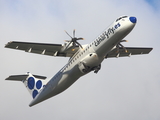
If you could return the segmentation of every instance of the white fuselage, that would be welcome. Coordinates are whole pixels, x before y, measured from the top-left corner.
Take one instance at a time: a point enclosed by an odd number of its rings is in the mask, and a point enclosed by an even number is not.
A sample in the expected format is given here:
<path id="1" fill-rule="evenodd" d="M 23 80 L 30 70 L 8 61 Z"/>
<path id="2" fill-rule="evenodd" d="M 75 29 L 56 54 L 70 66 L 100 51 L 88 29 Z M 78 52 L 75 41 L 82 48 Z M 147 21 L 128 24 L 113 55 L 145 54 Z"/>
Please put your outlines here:
<path id="1" fill-rule="evenodd" d="M 50 80 L 42 90 L 30 104 L 30 106 L 32 106 L 47 99 L 60 93 L 67 89 L 70 86 L 74 83 L 77 79 L 93 70 L 94 70 L 95 67 L 99 66 L 104 59 L 107 54 L 131 31 L 134 27 L 136 22 L 135 22 L 129 18 L 132 18 L 130 17 L 124 16 L 126 17 L 121 17 L 112 23 L 106 30 L 102 32 L 102 34 L 97 37 L 94 41 L 87 45 L 83 46 L 83 49 L 80 48 L 73 56 L 63 68 Z M 135 18 L 133 17 L 132 17 L 133 19 Z"/>

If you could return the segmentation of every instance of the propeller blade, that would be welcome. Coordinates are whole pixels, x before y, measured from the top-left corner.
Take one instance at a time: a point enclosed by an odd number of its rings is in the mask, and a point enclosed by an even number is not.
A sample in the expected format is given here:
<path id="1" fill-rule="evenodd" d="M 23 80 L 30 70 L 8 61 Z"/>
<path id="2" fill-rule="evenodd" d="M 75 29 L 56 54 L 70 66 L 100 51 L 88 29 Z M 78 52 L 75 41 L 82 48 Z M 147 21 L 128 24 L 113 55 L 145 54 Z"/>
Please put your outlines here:
<path id="1" fill-rule="evenodd" d="M 119 53 L 119 44 L 116 45 L 117 52 L 115 53 Z"/>
<path id="2" fill-rule="evenodd" d="M 73 39 L 69 34 L 67 31 L 65 31 L 68 36 L 72 39 Z"/>
<path id="3" fill-rule="evenodd" d="M 69 46 L 72 42 L 71 42 L 65 47 L 68 48 Z"/>
<path id="4" fill-rule="evenodd" d="M 122 40 L 119 42 L 129 42 L 126 40 Z"/>
<path id="5" fill-rule="evenodd" d="M 77 44 L 83 49 L 82 45 L 76 41 L 75 43 Z"/>
<path id="6" fill-rule="evenodd" d="M 75 28 L 73 31 L 73 38 L 75 38 Z"/>
<path id="7" fill-rule="evenodd" d="M 66 34 L 71 38 L 70 42 L 69 40 L 64 40 L 67 42 L 69 42 L 67 46 L 66 45 L 66 50 L 70 45 L 72 42 L 73 46 L 76 44 L 80 46 L 78 47 L 81 47 L 83 49 L 82 45 L 76 41 L 79 40 L 84 40 L 84 38 L 79 37 L 81 38 L 76 38 L 75 35 L 75 28 L 73 31 L 73 37 L 66 31 L 65 30 Z"/>
<path id="8" fill-rule="evenodd" d="M 122 40 L 116 45 L 117 51 L 118 54 L 120 49 L 119 48 L 125 49 L 123 50 L 127 53 L 128 52 L 126 48 L 120 43 L 123 42 L 127 42 L 127 40 Z"/>
<path id="9" fill-rule="evenodd" d="M 120 44 L 119 42 L 119 47 L 125 48 L 124 47 L 121 43 Z"/>
<path id="10" fill-rule="evenodd" d="M 119 42 L 119 46 L 120 46 L 124 49 L 126 53 L 128 52 L 126 48 L 120 43 Z"/>
<path id="11" fill-rule="evenodd" d="M 77 40 L 84 40 L 84 38 L 77 38 Z"/>
<path id="12" fill-rule="evenodd" d="M 70 42 L 70 40 L 63 40 L 66 42 Z"/>

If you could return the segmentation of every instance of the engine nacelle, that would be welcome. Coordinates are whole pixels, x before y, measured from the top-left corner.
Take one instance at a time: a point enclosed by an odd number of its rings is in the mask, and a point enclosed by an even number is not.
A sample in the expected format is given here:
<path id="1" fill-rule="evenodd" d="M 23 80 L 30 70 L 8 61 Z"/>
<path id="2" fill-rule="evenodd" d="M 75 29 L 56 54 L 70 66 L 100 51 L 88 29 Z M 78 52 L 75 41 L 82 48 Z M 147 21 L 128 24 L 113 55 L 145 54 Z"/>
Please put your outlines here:
<path id="1" fill-rule="evenodd" d="M 100 62 L 101 64 L 102 59 L 100 59 L 96 53 L 91 53 L 85 57 L 79 62 L 78 66 L 81 72 L 83 73 L 87 73 L 93 70 L 98 66 L 99 66 Z"/>
<path id="2" fill-rule="evenodd" d="M 85 57 L 81 60 L 84 64 L 85 63 L 86 66 L 92 67 L 98 65 L 100 60 L 99 59 L 98 55 L 95 53 L 91 53 Z"/>
<path id="3" fill-rule="evenodd" d="M 75 46 L 72 42 L 70 45 L 70 42 L 66 42 L 61 46 L 63 46 L 61 50 L 61 52 L 66 52 L 74 48 Z M 68 47 L 68 45 L 69 45 L 69 46 Z"/>

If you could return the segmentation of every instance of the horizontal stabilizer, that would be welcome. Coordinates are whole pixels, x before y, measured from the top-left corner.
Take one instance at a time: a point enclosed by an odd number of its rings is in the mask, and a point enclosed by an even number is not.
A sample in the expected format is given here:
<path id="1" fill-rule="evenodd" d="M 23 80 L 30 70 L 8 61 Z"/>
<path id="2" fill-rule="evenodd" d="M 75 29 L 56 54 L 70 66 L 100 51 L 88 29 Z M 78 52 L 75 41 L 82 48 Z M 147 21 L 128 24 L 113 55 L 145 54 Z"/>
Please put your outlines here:
<path id="1" fill-rule="evenodd" d="M 5 79 L 5 80 L 9 80 L 18 81 L 26 80 L 29 75 L 25 74 L 26 75 L 12 75 Z M 33 75 L 34 77 L 39 79 L 43 79 L 43 80 L 47 78 L 48 77 L 36 75 Z"/>
<path id="2" fill-rule="evenodd" d="M 29 76 L 27 75 L 12 75 L 5 79 L 6 80 L 11 80 L 18 81 L 27 80 L 25 79 Z"/>

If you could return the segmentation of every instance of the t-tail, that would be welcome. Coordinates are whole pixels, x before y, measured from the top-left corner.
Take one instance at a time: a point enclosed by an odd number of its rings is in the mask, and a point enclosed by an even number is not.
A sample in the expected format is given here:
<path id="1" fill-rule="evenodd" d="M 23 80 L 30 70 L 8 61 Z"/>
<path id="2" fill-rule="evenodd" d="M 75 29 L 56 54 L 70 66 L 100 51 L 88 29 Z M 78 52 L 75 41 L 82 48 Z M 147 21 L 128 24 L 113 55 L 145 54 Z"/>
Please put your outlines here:
<path id="1" fill-rule="evenodd" d="M 45 79 L 47 78 L 45 76 L 33 75 L 32 74 L 28 72 L 27 74 L 21 75 L 12 75 L 5 79 L 7 80 L 18 81 L 22 81 L 24 84 L 26 88 L 27 88 L 33 99 L 38 95 L 45 86 L 47 82 Z"/>

